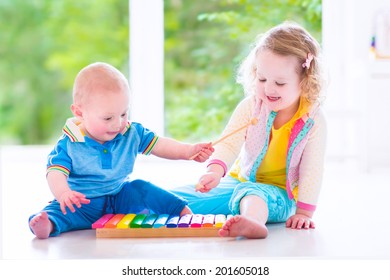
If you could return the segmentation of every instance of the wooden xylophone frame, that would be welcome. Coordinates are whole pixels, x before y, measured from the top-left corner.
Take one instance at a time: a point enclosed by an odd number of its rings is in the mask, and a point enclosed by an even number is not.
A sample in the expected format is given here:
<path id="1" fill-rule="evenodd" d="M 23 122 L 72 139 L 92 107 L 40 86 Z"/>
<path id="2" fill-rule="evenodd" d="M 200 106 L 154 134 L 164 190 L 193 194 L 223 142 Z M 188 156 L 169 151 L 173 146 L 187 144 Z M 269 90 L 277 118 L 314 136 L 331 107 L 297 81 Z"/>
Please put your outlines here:
<path id="1" fill-rule="evenodd" d="M 171 217 L 167 214 L 153 214 L 149 216 L 145 214 L 106 214 L 92 224 L 92 228 L 96 230 L 96 238 L 150 238 L 173 237 L 219 237 L 218 233 L 226 219 L 226 215 L 213 215 L 187 214 L 180 217 L 176 216 Z"/>
<path id="2" fill-rule="evenodd" d="M 99 238 L 151 238 L 174 237 L 219 237 L 218 232 L 220 228 L 214 227 L 206 227 L 194 228 L 190 227 L 180 228 L 179 227 L 173 228 L 162 227 L 160 228 L 96 228 L 96 237 Z"/>

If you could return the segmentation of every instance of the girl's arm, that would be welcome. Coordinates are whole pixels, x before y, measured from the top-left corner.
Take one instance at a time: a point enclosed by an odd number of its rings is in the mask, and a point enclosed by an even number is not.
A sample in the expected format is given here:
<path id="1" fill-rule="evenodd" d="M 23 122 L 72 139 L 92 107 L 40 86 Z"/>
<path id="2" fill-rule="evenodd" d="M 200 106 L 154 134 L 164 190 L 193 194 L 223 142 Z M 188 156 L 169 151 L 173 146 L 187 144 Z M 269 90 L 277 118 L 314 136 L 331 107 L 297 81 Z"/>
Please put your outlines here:
<path id="1" fill-rule="evenodd" d="M 322 112 L 320 110 L 315 118 L 315 125 L 313 126 L 309 140 L 305 148 L 302 158 L 299 171 L 300 176 L 299 179 L 299 186 L 297 208 L 296 213 L 287 220 L 286 226 L 294 229 L 309 228 L 314 228 L 315 225 L 312 219 L 320 192 L 322 181 L 326 143 L 327 127 L 326 120 Z"/>
<path id="2" fill-rule="evenodd" d="M 206 173 L 201 176 L 198 182 L 196 189 L 201 192 L 207 192 L 218 185 L 221 179 L 228 171 L 238 157 L 246 138 L 246 129 L 243 129 L 215 145 L 215 151 L 212 156 L 209 164 Z M 253 109 L 255 105 L 255 96 L 250 96 L 240 102 L 235 109 L 221 136 L 222 139 L 226 135 L 227 135 L 250 122 L 253 114 Z"/>

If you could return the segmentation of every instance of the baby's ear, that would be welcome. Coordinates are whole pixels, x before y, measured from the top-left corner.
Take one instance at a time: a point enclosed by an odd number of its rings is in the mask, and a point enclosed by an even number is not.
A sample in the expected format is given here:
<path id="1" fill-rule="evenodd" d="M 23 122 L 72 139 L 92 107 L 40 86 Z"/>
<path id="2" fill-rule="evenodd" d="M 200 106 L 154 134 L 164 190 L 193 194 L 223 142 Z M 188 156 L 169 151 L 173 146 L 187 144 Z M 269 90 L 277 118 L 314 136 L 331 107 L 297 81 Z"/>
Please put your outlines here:
<path id="1" fill-rule="evenodd" d="M 82 118 L 82 112 L 81 108 L 77 105 L 76 104 L 72 104 L 71 106 L 71 110 L 73 114 L 76 118 Z"/>

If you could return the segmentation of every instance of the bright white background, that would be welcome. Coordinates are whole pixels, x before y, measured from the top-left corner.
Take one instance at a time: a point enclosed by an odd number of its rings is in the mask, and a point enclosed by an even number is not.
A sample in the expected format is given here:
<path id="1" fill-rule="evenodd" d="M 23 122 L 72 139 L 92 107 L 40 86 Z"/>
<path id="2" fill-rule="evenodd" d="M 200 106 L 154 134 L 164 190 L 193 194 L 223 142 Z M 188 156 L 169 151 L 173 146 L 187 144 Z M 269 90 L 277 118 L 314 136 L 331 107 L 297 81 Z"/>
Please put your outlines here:
<path id="1" fill-rule="evenodd" d="M 323 0 L 323 47 L 330 81 L 326 106 L 329 123 L 329 144 L 326 164 L 327 169 L 323 201 L 318 217 L 327 227 L 324 232 L 319 229 L 327 247 L 317 244 L 321 250 L 339 258 L 346 255 L 358 257 L 352 261 L 341 262 L 318 258 L 308 265 L 307 260 L 276 260 L 260 259 L 236 260 L 238 265 L 270 263 L 275 267 L 275 276 L 287 276 L 291 279 L 307 279 L 311 278 L 328 279 L 333 276 L 361 276 L 367 278 L 379 279 L 388 273 L 385 269 L 390 257 L 382 248 L 389 248 L 388 230 L 389 218 L 385 211 L 388 183 L 386 177 L 390 170 L 390 148 L 388 144 L 387 114 L 390 103 L 390 61 L 376 61 L 369 58 L 370 41 L 375 29 L 377 11 L 383 11 L 390 8 L 390 2 L 381 0 L 360 1 L 346 0 Z M 136 265 L 145 264 L 151 267 L 163 262 L 129 260 L 129 261 L 104 262 L 73 261 L 61 262 L 31 261 L 29 254 L 26 261 L 13 261 L 6 258 L 10 255 L 17 255 L 18 244 L 12 247 L 8 238 L 3 240 L 3 232 L 9 231 L 9 223 L 3 225 L 4 217 L 9 221 L 23 213 L 35 211 L 41 197 L 22 191 L 30 188 L 45 187 L 41 162 L 19 156 L 20 149 L 17 158 L 12 160 L 14 168 L 9 172 L 7 161 L 0 160 L 0 172 L 1 194 L 2 208 L 0 227 L 1 241 L 0 256 L 9 260 L 1 262 L 1 274 L 9 273 L 21 276 L 37 275 L 42 266 L 47 267 L 43 272 L 44 279 L 55 277 L 69 276 L 76 272 L 72 268 L 79 268 L 80 276 L 92 275 L 124 279 L 120 275 L 121 268 L 129 263 Z M 156 55 L 153 60 L 133 60 L 130 71 L 132 87 L 134 95 L 134 108 L 142 108 L 145 99 L 154 100 L 153 107 L 146 115 L 146 109 L 134 110 L 134 118 L 161 131 L 163 127 L 163 78 L 162 67 L 163 63 L 162 42 L 162 0 L 130 0 L 131 5 L 139 5 L 139 11 L 146 10 L 154 14 L 146 24 L 141 12 L 131 18 L 139 22 L 132 25 L 142 24 L 150 29 L 149 34 L 157 34 L 150 37 L 132 31 L 132 41 L 140 43 L 132 47 L 132 54 L 142 58 L 144 54 L 141 50 L 146 43 L 154 40 L 156 48 L 147 52 Z M 217 260 L 205 262 L 178 260 L 174 264 L 206 266 L 222 264 Z M 194 173 L 187 178 L 181 177 L 175 184 L 188 183 L 190 178 L 196 178 L 198 174 Z M 2 159 L 6 148 L 7 158 L 14 147 L 0 147 L 0 159 Z M 21 242 L 26 242 L 25 238 L 27 232 L 14 232 L 15 241 L 22 237 Z M 152 67 L 156 83 L 150 83 L 150 73 L 142 68 L 149 69 L 149 62 Z M 352 224 L 338 233 L 336 228 L 346 223 Z M 32 170 L 17 169 L 18 166 L 33 166 Z M 36 194 L 50 195 L 47 190 L 40 189 Z M 169 174 L 160 180 L 166 182 L 171 179 Z M 5 180 L 12 174 L 12 186 Z M 20 201 L 7 194 L 17 193 Z M 7 256 L 2 253 L 4 246 L 8 246 Z M 376 262 L 368 262 L 364 256 L 366 252 L 368 257 Z M 343 203 L 349 207 L 336 209 Z M 143 95 L 146 91 L 155 95 L 149 96 Z M 299 272 L 298 266 L 303 269 L 298 273 L 290 273 L 294 270 Z M 234 264 L 231 259 L 223 264 Z M 3 208 L 4 205 L 10 205 L 15 208 Z M 335 228 L 330 227 L 335 218 Z M 107 270 L 99 269 L 107 264 Z M 343 189 L 350 182 L 347 191 Z M 50 253 L 61 255 L 60 251 Z M 9 210 L 19 208 L 19 212 Z M 365 258 L 364 264 L 358 261 Z"/>
<path id="2" fill-rule="evenodd" d="M 338 1 L 332 0 L 323 0 L 323 48 L 329 82 L 329 87 L 327 93 L 326 105 L 329 124 L 329 138 L 328 155 L 335 160 L 353 160 L 358 162 L 362 171 L 369 171 L 376 167 L 390 166 L 390 146 L 388 142 L 390 134 L 388 128 L 388 112 L 390 104 L 390 59 L 384 60 L 375 60 L 371 58 L 369 50 L 372 36 L 380 30 L 384 25 L 378 26 L 379 14 L 387 12 L 387 38 L 376 38 L 386 42 L 390 49 L 390 2 L 382 0 L 359 1 L 347 0 Z"/>

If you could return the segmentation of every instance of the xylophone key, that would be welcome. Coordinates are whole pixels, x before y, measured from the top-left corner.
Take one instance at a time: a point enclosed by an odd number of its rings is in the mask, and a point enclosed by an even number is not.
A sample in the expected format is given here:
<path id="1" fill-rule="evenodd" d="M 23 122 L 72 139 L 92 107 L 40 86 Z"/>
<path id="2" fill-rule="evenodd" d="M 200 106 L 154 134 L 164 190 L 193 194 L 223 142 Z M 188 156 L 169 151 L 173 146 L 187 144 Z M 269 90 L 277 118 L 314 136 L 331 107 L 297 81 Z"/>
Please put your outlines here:
<path id="1" fill-rule="evenodd" d="M 157 214 L 151 214 L 147 216 L 144 220 L 141 225 L 141 228 L 152 228 L 154 223 L 158 216 Z"/>
<path id="2" fill-rule="evenodd" d="M 180 217 L 178 216 L 171 216 L 168 220 L 166 224 L 166 227 L 169 228 L 176 228 Z"/>
<path id="3" fill-rule="evenodd" d="M 215 227 L 220 228 L 221 228 L 226 221 L 226 216 L 222 214 L 219 214 L 215 216 Z"/>
<path id="4" fill-rule="evenodd" d="M 215 215 L 213 214 L 208 214 L 204 216 L 202 224 L 202 227 L 213 227 L 214 225 Z"/>
<path id="5" fill-rule="evenodd" d="M 194 214 L 191 220 L 190 227 L 197 228 L 201 227 L 203 220 L 203 215 L 199 214 Z"/>
<path id="6" fill-rule="evenodd" d="M 113 214 L 106 214 L 104 215 L 95 222 L 92 225 L 92 229 L 101 228 L 103 228 L 106 223 L 115 215 Z"/>
<path id="7" fill-rule="evenodd" d="M 180 218 L 178 223 L 178 227 L 189 227 L 192 217 L 192 215 L 190 214 L 186 214 L 184 215 Z"/>
<path id="8" fill-rule="evenodd" d="M 130 228 L 140 228 L 142 223 L 146 217 L 148 215 L 144 214 L 137 214 L 131 222 L 130 224 Z"/>
<path id="9" fill-rule="evenodd" d="M 123 214 L 115 214 L 104 226 L 104 228 L 116 228 L 117 225 L 122 219 L 125 215 Z"/>
<path id="10" fill-rule="evenodd" d="M 133 220 L 136 215 L 134 214 L 126 214 L 121 221 L 117 224 L 117 228 L 129 228 L 130 226 L 131 221 Z"/>
<path id="11" fill-rule="evenodd" d="M 160 214 L 156 220 L 153 225 L 153 228 L 159 228 L 165 226 L 166 223 L 169 217 L 169 215 L 167 214 Z"/>

